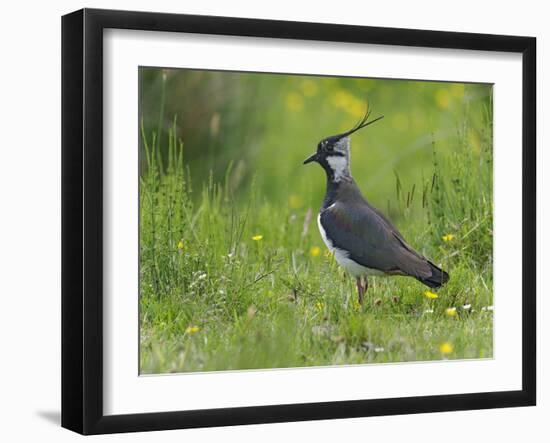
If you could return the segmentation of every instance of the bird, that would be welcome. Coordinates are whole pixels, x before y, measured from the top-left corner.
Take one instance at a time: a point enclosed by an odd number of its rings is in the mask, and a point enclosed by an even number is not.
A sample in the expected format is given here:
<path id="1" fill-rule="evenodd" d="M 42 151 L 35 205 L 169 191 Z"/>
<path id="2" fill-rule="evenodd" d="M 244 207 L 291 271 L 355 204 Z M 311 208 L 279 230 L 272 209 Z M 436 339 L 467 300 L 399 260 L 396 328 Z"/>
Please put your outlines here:
<path id="1" fill-rule="evenodd" d="M 326 192 L 317 218 L 317 222 L 321 237 L 339 265 L 356 279 L 359 305 L 363 305 L 363 300 L 368 288 L 368 276 L 374 275 L 389 276 L 408 276 L 414 278 L 430 288 L 437 289 L 449 281 L 449 274 L 412 248 L 400 232 L 384 214 L 368 202 L 352 177 L 350 167 L 350 135 L 382 119 L 383 115 L 370 121 L 371 110 L 367 107 L 365 114 L 351 129 L 343 133 L 324 138 L 318 144 L 316 152 L 303 161 L 303 164 L 317 162 L 326 172 Z"/>

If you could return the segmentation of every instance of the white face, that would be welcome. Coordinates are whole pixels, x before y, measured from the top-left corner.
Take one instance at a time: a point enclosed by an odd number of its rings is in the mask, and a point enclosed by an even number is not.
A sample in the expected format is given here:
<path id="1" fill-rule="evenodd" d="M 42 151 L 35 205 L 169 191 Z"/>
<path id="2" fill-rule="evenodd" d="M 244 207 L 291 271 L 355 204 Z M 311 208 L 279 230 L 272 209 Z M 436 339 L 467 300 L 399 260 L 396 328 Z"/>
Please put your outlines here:
<path id="1" fill-rule="evenodd" d="M 328 165 L 333 171 L 333 180 L 337 182 L 341 181 L 342 177 L 349 177 L 350 175 L 349 164 L 350 166 L 350 141 L 348 137 L 344 137 L 333 145 L 333 150 L 341 155 L 330 155 L 330 153 L 327 154 L 326 158 Z"/>
<path id="2" fill-rule="evenodd" d="M 350 148 L 350 141 L 349 137 L 342 137 L 338 142 L 333 145 L 334 150 L 341 153 L 345 155 L 349 158 Z"/>
<path id="3" fill-rule="evenodd" d="M 329 166 L 333 172 L 333 181 L 338 182 L 344 177 L 349 177 L 349 162 L 347 156 L 327 156 L 326 159 Z"/>

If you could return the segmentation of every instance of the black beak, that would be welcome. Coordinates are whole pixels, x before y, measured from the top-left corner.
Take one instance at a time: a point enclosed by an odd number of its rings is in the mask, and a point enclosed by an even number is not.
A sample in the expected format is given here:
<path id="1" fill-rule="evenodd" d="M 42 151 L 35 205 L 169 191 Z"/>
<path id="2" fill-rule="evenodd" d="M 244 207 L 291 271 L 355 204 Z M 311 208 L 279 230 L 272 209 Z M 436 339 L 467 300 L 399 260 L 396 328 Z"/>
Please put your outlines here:
<path id="1" fill-rule="evenodd" d="M 304 165 L 314 161 L 317 161 L 318 159 L 317 153 L 315 153 L 309 157 L 306 159 L 305 159 L 303 163 Z"/>

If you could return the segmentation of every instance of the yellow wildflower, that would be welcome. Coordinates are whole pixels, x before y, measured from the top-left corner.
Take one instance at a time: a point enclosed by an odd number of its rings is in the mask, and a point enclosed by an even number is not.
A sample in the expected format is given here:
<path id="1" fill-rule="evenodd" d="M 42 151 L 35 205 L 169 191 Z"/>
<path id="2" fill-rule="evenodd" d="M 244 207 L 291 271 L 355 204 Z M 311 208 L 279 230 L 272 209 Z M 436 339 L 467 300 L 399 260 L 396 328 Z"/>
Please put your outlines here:
<path id="1" fill-rule="evenodd" d="M 293 111 L 297 112 L 302 110 L 304 105 L 304 102 L 302 97 L 299 93 L 294 92 L 288 93 L 285 98 L 285 104 L 287 108 L 291 111 Z"/>
<path id="2" fill-rule="evenodd" d="M 259 241 L 263 239 L 263 235 L 257 234 L 258 235 L 254 235 L 252 238 L 253 241 Z"/>
<path id="3" fill-rule="evenodd" d="M 340 89 L 333 95 L 332 99 L 332 103 L 336 106 L 345 109 L 354 101 L 354 96 L 346 90 L 344 89 Z"/>
<path id="4" fill-rule="evenodd" d="M 184 249 L 184 245 L 183 240 L 179 240 L 178 244 L 177 245 L 178 250 L 182 251 Z"/>
<path id="5" fill-rule="evenodd" d="M 443 342 L 439 347 L 440 352 L 443 354 L 448 354 L 452 352 L 453 352 L 453 345 L 447 342 Z"/>
<path id="6" fill-rule="evenodd" d="M 363 102 L 357 100 L 353 100 L 348 106 L 347 109 L 346 109 L 349 115 L 355 117 L 361 116 L 364 112 L 365 106 Z"/>
<path id="7" fill-rule="evenodd" d="M 429 299 L 433 300 L 438 298 L 438 296 L 437 294 L 432 292 L 428 290 L 427 289 L 424 293 L 424 296 Z"/>
<path id="8" fill-rule="evenodd" d="M 449 233 L 441 237 L 444 242 L 449 242 L 453 240 L 455 237 L 454 235 Z"/>
<path id="9" fill-rule="evenodd" d="M 303 199 L 298 195 L 297 195 L 294 194 L 289 197 L 289 206 L 293 209 L 297 209 L 303 206 Z"/>
<path id="10" fill-rule="evenodd" d="M 451 100 L 451 96 L 448 90 L 446 89 L 439 89 L 435 94 L 435 100 L 438 106 L 442 108 L 448 108 L 450 104 Z"/>
<path id="11" fill-rule="evenodd" d="M 315 306 L 318 311 L 322 311 L 323 310 L 325 305 L 324 304 L 324 303 L 319 301 L 315 303 Z"/>
<path id="12" fill-rule="evenodd" d="M 450 94 L 454 97 L 461 99 L 463 98 L 465 92 L 465 88 L 464 84 L 460 83 L 456 83 L 450 86 Z"/>
<path id="13" fill-rule="evenodd" d="M 456 307 L 450 307 L 445 310 L 446 315 L 453 317 L 457 315 L 457 311 Z"/>
<path id="14" fill-rule="evenodd" d="M 318 89 L 317 85 L 314 81 L 310 80 L 306 80 L 302 82 L 300 86 L 303 94 L 308 97 L 312 97 L 313 96 L 317 93 Z"/>
<path id="15" fill-rule="evenodd" d="M 472 150 L 475 154 L 479 155 L 481 150 L 481 145 L 482 141 L 480 137 L 480 135 L 477 131 L 470 129 L 467 135 L 467 139 L 469 144 L 472 148 Z"/>
<path id="16" fill-rule="evenodd" d="M 316 246 L 312 246 L 309 252 L 310 256 L 314 258 L 319 256 L 321 252 L 321 251 L 320 247 Z"/>
<path id="17" fill-rule="evenodd" d="M 197 326 L 188 326 L 185 331 L 187 334 L 191 335 L 196 333 L 200 331 L 200 328 Z"/>

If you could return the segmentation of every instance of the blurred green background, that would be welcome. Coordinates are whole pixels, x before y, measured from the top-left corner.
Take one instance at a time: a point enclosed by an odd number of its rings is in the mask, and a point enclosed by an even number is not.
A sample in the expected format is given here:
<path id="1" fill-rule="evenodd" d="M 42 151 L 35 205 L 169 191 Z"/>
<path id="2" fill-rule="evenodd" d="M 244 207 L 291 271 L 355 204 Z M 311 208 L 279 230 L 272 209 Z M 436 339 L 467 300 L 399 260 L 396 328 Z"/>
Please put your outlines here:
<path id="1" fill-rule="evenodd" d="M 325 175 L 317 166 L 302 166 L 303 159 L 315 150 L 318 142 L 323 138 L 350 129 L 364 113 L 368 102 L 373 111 L 373 118 L 383 114 L 385 119 L 354 135 L 352 141 L 352 172 L 356 181 L 371 202 L 389 213 L 390 217 L 400 217 L 391 202 L 395 195 L 397 173 L 404 189 L 410 189 L 414 183 L 421 183 L 432 174 L 432 145 L 436 143 L 438 152 L 445 156 L 456 145 L 457 133 L 463 129 L 468 133 L 460 135 L 477 151 L 490 135 L 485 133 L 492 96 L 492 85 L 381 79 L 307 76 L 150 68 L 144 67 L 140 69 L 140 116 L 146 134 L 157 134 L 162 157 L 166 165 L 169 131 L 176 122 L 177 137 L 184 142 L 185 165 L 189 168 L 195 189 L 199 189 L 212 172 L 214 182 L 223 182 L 228 168 L 232 164 L 229 180 L 231 190 L 238 199 L 249 186 L 253 177 L 259 193 L 275 204 L 288 204 L 295 209 L 308 206 L 318 208 L 325 191 Z M 147 171 L 141 141 L 141 172 Z"/>
<path id="2" fill-rule="evenodd" d="M 140 184 L 140 372 L 153 373 L 308 366 L 492 357 L 492 85 L 394 80 L 344 78 L 144 68 L 140 70 L 141 179 Z M 364 114 L 368 103 L 374 119 L 382 114 L 386 118 L 352 135 L 352 174 L 365 196 L 391 218 L 411 246 L 449 272 L 451 281 L 434 294 L 412 278 L 372 278 L 364 305 L 357 304 L 354 283 L 325 250 L 314 219 L 325 193 L 325 175 L 318 165 L 301 165 L 322 138 L 350 129 Z"/>

